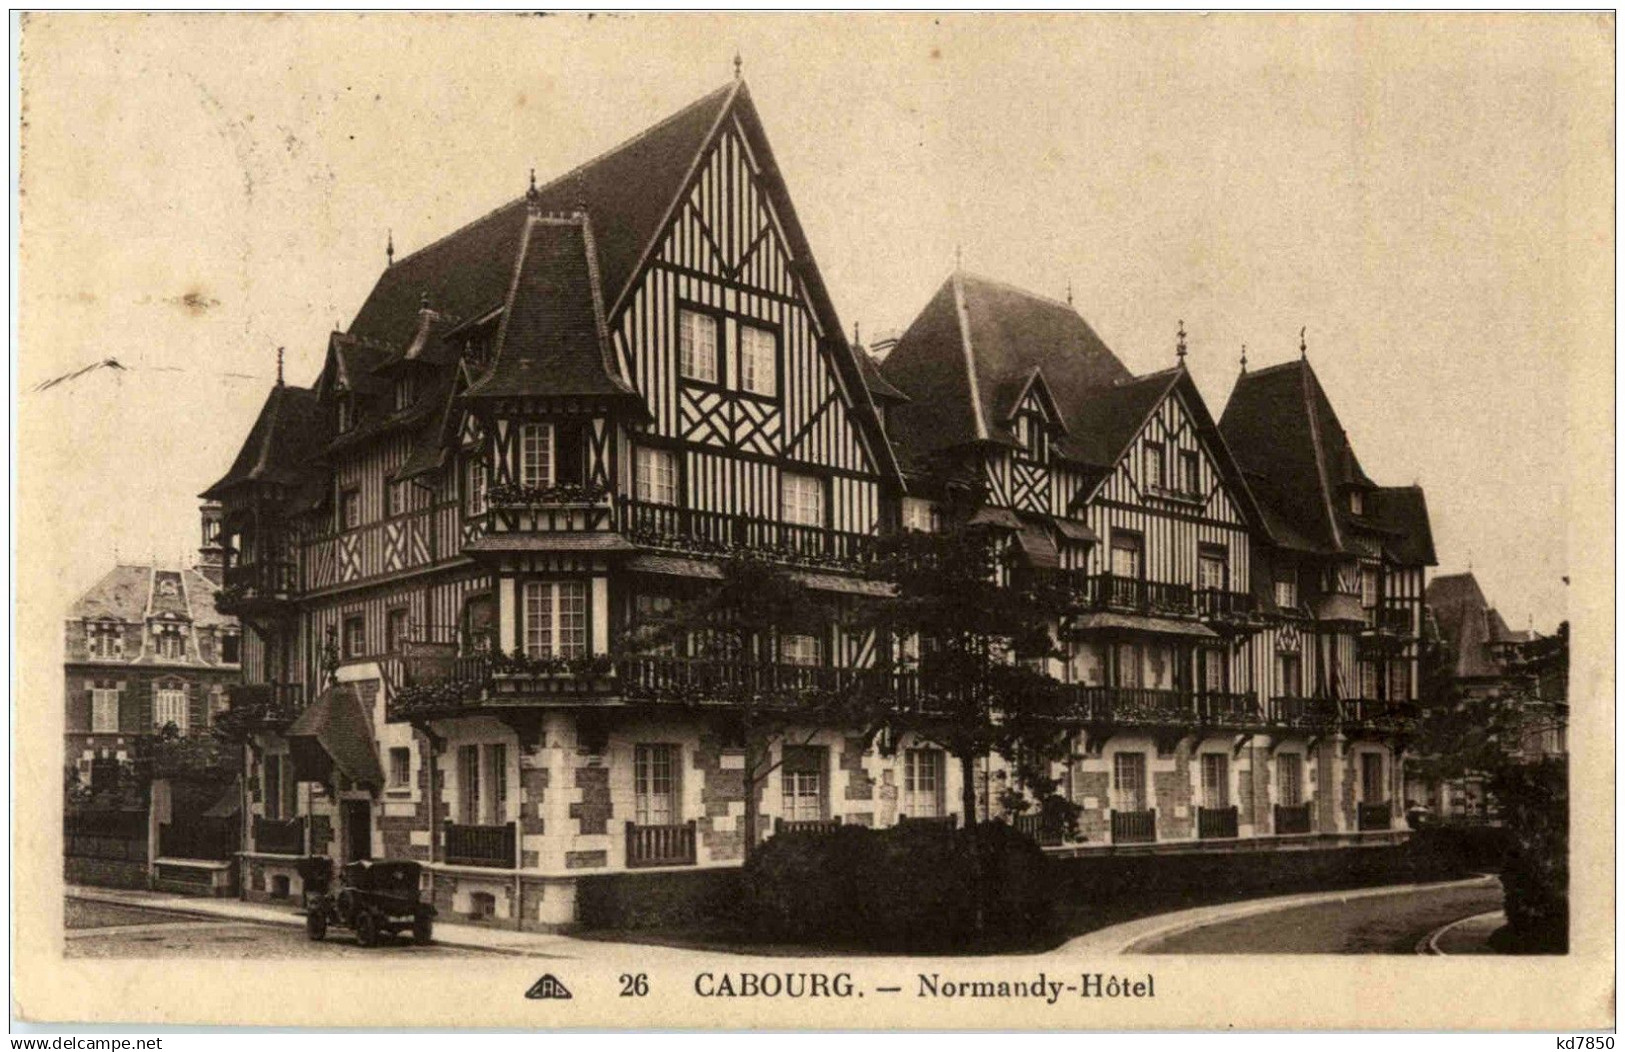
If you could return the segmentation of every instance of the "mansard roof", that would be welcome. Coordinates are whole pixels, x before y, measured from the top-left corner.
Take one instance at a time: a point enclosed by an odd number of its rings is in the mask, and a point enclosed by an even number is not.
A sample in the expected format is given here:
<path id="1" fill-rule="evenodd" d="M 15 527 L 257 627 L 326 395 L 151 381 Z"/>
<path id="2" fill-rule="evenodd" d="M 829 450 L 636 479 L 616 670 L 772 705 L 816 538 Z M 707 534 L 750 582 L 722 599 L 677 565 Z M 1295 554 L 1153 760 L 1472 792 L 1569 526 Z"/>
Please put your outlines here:
<path id="1" fill-rule="evenodd" d="M 277 383 L 272 389 L 255 423 L 228 472 L 201 495 L 206 499 L 217 499 L 237 486 L 246 483 L 269 483 L 283 485 L 298 485 L 308 472 L 310 459 L 324 447 L 331 432 L 331 422 L 321 410 L 315 390 Z"/>
<path id="2" fill-rule="evenodd" d="M 73 604 L 68 615 L 68 620 L 115 621 L 140 624 L 150 616 L 168 615 L 200 625 L 236 624 L 236 620 L 219 614 L 214 608 L 214 596 L 219 587 L 195 569 L 160 569 L 150 565 L 120 565 L 115 566 Z M 178 585 L 173 595 L 164 595 L 158 585 L 166 580 Z"/>
<path id="3" fill-rule="evenodd" d="M 936 450 L 978 441 L 1014 443 L 1006 425 L 1035 370 L 1039 370 L 1069 429 L 1077 428 L 1077 407 L 1092 393 L 1133 376 L 1080 315 L 1066 304 L 958 270 L 947 279 L 909 327 L 880 368 L 886 380 L 913 400 L 892 411 L 892 435 L 905 459 L 916 460 Z"/>
<path id="4" fill-rule="evenodd" d="M 1259 500 L 1289 527 L 1277 541 L 1309 551 L 1385 556 L 1406 564 L 1433 565 L 1435 558 L 1425 499 L 1418 487 L 1378 487 L 1365 473 L 1329 399 L 1307 358 L 1240 374 L 1220 421 L 1220 431 L 1245 472 Z M 1364 515 L 1354 515 L 1346 497 L 1351 489 L 1366 493 Z"/>

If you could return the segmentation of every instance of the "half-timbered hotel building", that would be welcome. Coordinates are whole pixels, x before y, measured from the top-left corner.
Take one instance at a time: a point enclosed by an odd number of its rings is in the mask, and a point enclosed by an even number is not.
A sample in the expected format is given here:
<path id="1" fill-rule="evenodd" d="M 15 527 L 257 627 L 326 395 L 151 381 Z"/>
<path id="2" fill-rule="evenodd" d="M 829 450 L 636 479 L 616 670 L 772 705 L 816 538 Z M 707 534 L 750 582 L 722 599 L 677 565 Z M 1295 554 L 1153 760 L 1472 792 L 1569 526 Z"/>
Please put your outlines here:
<path id="1" fill-rule="evenodd" d="M 716 576 L 719 554 L 749 549 L 782 561 L 837 612 L 824 631 L 782 636 L 748 673 L 762 683 L 830 686 L 875 661 L 876 644 L 840 612 L 876 592 L 861 565 L 885 530 L 936 527 L 952 507 L 1005 530 L 1033 571 L 1068 575 L 1077 607 L 1057 628 L 1071 655 L 1052 670 L 1076 689 L 1079 730 L 1064 784 L 1084 809 L 1081 846 L 1346 833 L 1388 827 L 1397 773 L 1392 719 L 1414 688 L 1409 664 L 1428 543 L 1419 492 L 1377 489 L 1361 472 L 1306 362 L 1245 375 L 1217 424 L 1182 367 L 1135 378 L 1069 306 L 955 273 L 878 367 L 845 339 L 746 86 L 737 80 L 605 154 L 388 266 L 308 389 L 277 382 L 231 470 L 205 494 L 225 504 L 229 562 L 219 606 L 249 626 L 234 714 L 250 730 L 243 886 L 250 895 L 298 895 L 300 854 L 424 860 L 441 910 L 529 927 L 571 922 L 582 878 L 637 867 L 735 865 L 743 852 L 744 752 L 728 722 L 705 712 L 704 689 L 720 672 L 672 647 L 638 653 L 634 630 Z M 892 824 L 904 818 L 956 818 L 959 768 L 925 742 L 903 739 L 875 749 L 856 728 L 828 728 L 796 741 L 761 787 L 760 835 L 785 822 Z"/>

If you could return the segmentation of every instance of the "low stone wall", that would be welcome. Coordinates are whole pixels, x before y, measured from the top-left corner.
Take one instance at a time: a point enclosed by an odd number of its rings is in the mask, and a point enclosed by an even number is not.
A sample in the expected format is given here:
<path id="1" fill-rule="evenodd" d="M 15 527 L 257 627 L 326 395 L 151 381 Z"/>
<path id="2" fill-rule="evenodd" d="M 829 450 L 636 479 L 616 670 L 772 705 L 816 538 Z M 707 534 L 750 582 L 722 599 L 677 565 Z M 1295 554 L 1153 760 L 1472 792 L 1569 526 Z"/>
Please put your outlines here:
<path id="1" fill-rule="evenodd" d="M 119 860 L 68 855 L 65 859 L 64 877 L 66 884 L 132 889 L 147 889 L 149 885 L 148 867 L 145 861 Z"/>

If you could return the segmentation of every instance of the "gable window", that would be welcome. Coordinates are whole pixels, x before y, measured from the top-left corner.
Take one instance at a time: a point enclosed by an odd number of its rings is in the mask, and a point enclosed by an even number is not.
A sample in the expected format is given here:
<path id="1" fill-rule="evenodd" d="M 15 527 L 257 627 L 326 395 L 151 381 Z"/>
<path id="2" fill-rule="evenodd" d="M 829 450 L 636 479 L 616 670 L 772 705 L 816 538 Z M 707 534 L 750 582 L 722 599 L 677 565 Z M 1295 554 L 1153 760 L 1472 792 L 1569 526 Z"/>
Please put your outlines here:
<path id="1" fill-rule="evenodd" d="M 466 515 L 470 517 L 482 515 L 486 510 L 487 475 L 485 462 L 477 456 L 467 462 L 465 472 L 465 487 L 464 494 Z"/>
<path id="2" fill-rule="evenodd" d="M 93 657 L 107 658 L 123 656 L 123 639 L 120 625 L 112 622 L 94 623 L 87 626 L 87 641 L 89 654 Z"/>
<path id="3" fill-rule="evenodd" d="M 339 525 L 342 530 L 349 530 L 354 529 L 360 525 L 361 512 L 360 503 L 360 492 L 358 488 L 351 488 L 341 491 L 339 498 Z"/>
<path id="4" fill-rule="evenodd" d="M 1144 752 L 1118 752 L 1113 755 L 1113 801 L 1115 809 L 1129 812 L 1145 810 L 1146 798 L 1146 758 Z"/>
<path id="5" fill-rule="evenodd" d="M 1201 776 L 1203 807 L 1210 809 L 1221 809 L 1229 806 L 1228 787 L 1228 756 L 1221 753 L 1202 753 L 1201 758 Z"/>
<path id="6" fill-rule="evenodd" d="M 935 505 L 929 501 L 912 497 L 904 497 L 902 501 L 902 525 L 904 529 L 922 532 L 936 532 L 938 528 L 938 513 Z"/>
<path id="7" fill-rule="evenodd" d="M 187 695 L 184 688 L 163 688 L 154 692 L 154 726 L 160 730 L 172 723 L 180 733 L 185 734 L 187 730 Z"/>
<path id="8" fill-rule="evenodd" d="M 941 816 L 944 810 L 943 801 L 945 758 L 943 751 L 938 749 L 908 749 L 905 754 L 904 812 L 909 818 L 931 818 Z"/>
<path id="9" fill-rule="evenodd" d="M 394 408 L 398 413 L 410 407 L 415 397 L 415 385 L 412 376 L 408 375 L 400 378 L 397 382 L 394 389 Z"/>
<path id="10" fill-rule="evenodd" d="M 1349 492 L 1349 508 L 1352 515 L 1359 516 L 1365 515 L 1364 499 L 1364 495 L 1362 491 L 1355 489 Z"/>
<path id="11" fill-rule="evenodd" d="M 385 481 L 384 485 L 386 517 L 395 517 L 405 512 L 406 502 L 405 483 Z"/>
<path id="12" fill-rule="evenodd" d="M 678 779 L 680 747 L 672 744 L 638 744 L 634 751 L 634 820 L 637 825 L 665 826 L 676 824 L 679 814 Z"/>
<path id="13" fill-rule="evenodd" d="M 816 477 L 786 473 L 782 476 L 781 489 L 781 517 L 786 522 L 799 525 L 823 526 L 825 521 L 824 506 L 824 488 L 822 480 Z"/>
<path id="14" fill-rule="evenodd" d="M 1166 486 L 1164 448 L 1159 444 L 1147 444 L 1144 451 L 1145 489 L 1153 491 L 1163 490 Z"/>
<path id="15" fill-rule="evenodd" d="M 389 787 L 398 789 L 407 788 L 410 780 L 410 767 L 411 749 L 404 747 L 394 747 L 389 750 Z"/>
<path id="16" fill-rule="evenodd" d="M 1047 459 L 1048 443 L 1048 432 L 1043 420 L 1033 416 L 1028 423 L 1028 439 L 1025 444 L 1032 459 L 1040 462 Z"/>
<path id="17" fill-rule="evenodd" d="M 1198 587 L 1205 591 L 1222 592 L 1227 590 L 1227 554 L 1223 547 L 1204 545 L 1199 549 L 1198 572 Z"/>
<path id="18" fill-rule="evenodd" d="M 365 614 L 354 614 L 343 619 L 343 652 L 345 657 L 354 658 L 362 656 L 365 651 Z"/>
<path id="19" fill-rule="evenodd" d="M 636 451 L 635 470 L 636 497 L 639 501 L 675 506 L 678 502 L 678 474 L 676 454 L 668 450 L 639 446 Z"/>
<path id="20" fill-rule="evenodd" d="M 92 706 L 91 717 L 91 732 L 96 733 L 116 733 L 119 729 L 119 690 L 111 684 L 98 683 L 91 691 Z"/>
<path id="21" fill-rule="evenodd" d="M 781 768 L 783 816 L 787 821 L 819 821 L 825 818 L 825 769 L 827 765 L 827 751 L 824 747 L 806 746 L 784 746 Z"/>
<path id="22" fill-rule="evenodd" d="M 822 640 L 814 634 L 785 634 L 779 639 L 780 661 L 784 664 L 796 666 L 816 667 L 822 664 Z"/>
<path id="23" fill-rule="evenodd" d="M 220 661 L 225 664 L 239 664 L 241 660 L 241 636 L 235 632 L 226 632 L 220 638 Z"/>
<path id="24" fill-rule="evenodd" d="M 1295 807 L 1302 803 L 1303 757 L 1295 753 L 1282 753 L 1277 756 L 1276 769 L 1279 802 L 1284 806 Z"/>
<path id="25" fill-rule="evenodd" d="M 534 488 L 546 488 L 553 485 L 554 477 L 553 448 L 553 429 L 552 424 L 528 423 L 520 426 L 520 447 L 519 480 L 522 486 Z"/>
<path id="26" fill-rule="evenodd" d="M 354 426 L 354 408 L 351 396 L 347 392 L 339 394 L 336 405 L 337 429 L 340 433 L 349 432 Z"/>
<path id="27" fill-rule="evenodd" d="M 717 320 L 711 315 L 689 310 L 679 310 L 679 340 L 680 374 L 685 378 L 714 384 L 718 382 L 718 357 Z"/>
<path id="28" fill-rule="evenodd" d="M 587 653 L 587 585 L 581 581 L 528 581 L 523 588 L 523 645 L 526 656 L 532 658 L 575 658 Z"/>
<path id="29" fill-rule="evenodd" d="M 386 612 L 386 629 L 385 652 L 390 653 L 399 653 L 406 638 L 408 626 L 408 610 L 404 608 L 394 608 Z"/>
<path id="30" fill-rule="evenodd" d="M 739 330 L 740 340 L 740 382 L 743 389 L 751 393 L 771 397 L 777 394 L 777 342 L 775 334 L 768 330 L 748 325 L 741 325 Z"/>
<path id="31" fill-rule="evenodd" d="M 1274 596 L 1276 605 L 1282 609 L 1293 609 L 1297 607 L 1298 603 L 1297 582 L 1295 576 L 1283 575 L 1277 577 L 1274 582 Z"/>
<path id="32" fill-rule="evenodd" d="M 1200 456 L 1196 451 L 1182 451 L 1179 456 L 1181 468 L 1181 488 L 1185 493 L 1195 495 L 1201 492 Z"/>
<path id="33" fill-rule="evenodd" d="M 1143 572 L 1143 542 L 1141 537 L 1137 534 L 1113 530 L 1111 536 L 1111 574 L 1115 577 L 1134 579 L 1141 579 Z"/>

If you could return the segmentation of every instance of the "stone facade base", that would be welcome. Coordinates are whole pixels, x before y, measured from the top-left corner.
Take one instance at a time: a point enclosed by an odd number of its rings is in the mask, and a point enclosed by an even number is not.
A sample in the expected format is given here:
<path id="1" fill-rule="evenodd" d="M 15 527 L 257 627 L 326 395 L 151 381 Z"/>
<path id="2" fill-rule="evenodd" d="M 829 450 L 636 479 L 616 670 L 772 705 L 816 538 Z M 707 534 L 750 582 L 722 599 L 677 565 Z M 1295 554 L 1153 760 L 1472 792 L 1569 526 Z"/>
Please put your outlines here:
<path id="1" fill-rule="evenodd" d="M 303 902 L 303 882 L 297 870 L 300 858 L 291 856 L 249 854 L 240 856 L 241 897 L 247 901 L 261 903 Z"/>
<path id="2" fill-rule="evenodd" d="M 576 924 L 576 879 L 518 874 L 511 870 L 480 870 L 470 867 L 436 867 L 428 871 L 428 897 L 436 909 L 439 920 L 450 923 L 467 923 L 515 930 L 549 933 L 567 930 Z"/>

